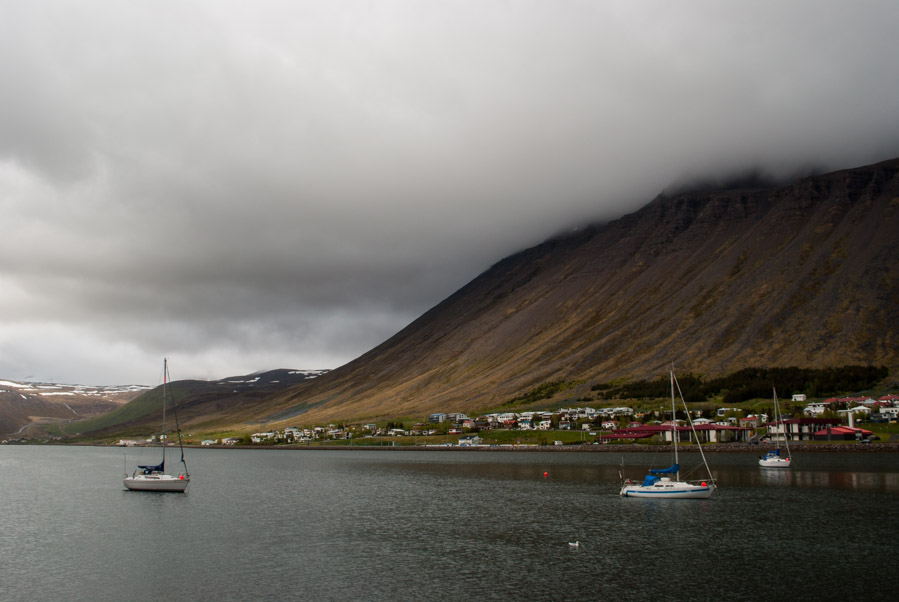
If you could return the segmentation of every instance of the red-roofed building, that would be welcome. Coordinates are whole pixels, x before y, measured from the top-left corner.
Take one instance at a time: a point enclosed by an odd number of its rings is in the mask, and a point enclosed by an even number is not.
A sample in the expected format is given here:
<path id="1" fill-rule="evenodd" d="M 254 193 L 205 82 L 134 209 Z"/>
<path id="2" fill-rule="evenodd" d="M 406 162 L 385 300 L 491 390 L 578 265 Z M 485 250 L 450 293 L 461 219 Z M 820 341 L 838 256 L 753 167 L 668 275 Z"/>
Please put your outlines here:
<path id="1" fill-rule="evenodd" d="M 823 440 L 827 441 L 832 440 L 857 440 L 868 437 L 874 434 L 868 430 L 843 426 L 837 426 L 824 429 L 814 432 L 814 440 Z"/>
<path id="2" fill-rule="evenodd" d="M 751 437 L 753 429 L 734 426 L 714 424 L 703 424 L 694 426 L 697 436 L 702 443 L 747 442 Z M 614 430 L 611 434 L 603 435 L 601 439 L 608 440 L 639 439 L 660 435 L 666 441 L 672 441 L 672 428 L 670 424 L 647 424 L 632 428 Z M 677 426 L 678 441 L 690 442 L 693 438 L 692 433 L 693 429 L 688 426 Z"/>
<path id="3" fill-rule="evenodd" d="M 819 429 L 830 427 L 837 427 L 842 424 L 842 420 L 837 418 L 795 418 L 782 421 L 785 434 L 791 441 L 812 440 Z"/>

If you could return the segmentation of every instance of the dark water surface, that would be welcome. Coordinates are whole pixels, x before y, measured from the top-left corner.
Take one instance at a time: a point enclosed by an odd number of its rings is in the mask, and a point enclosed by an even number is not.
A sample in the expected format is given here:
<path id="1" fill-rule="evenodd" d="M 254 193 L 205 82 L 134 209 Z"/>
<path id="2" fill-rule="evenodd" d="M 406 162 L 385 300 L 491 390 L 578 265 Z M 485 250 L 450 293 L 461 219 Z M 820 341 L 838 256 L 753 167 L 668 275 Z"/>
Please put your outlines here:
<path id="1" fill-rule="evenodd" d="M 780 472 L 759 470 L 755 455 L 719 453 L 709 456 L 720 489 L 712 500 L 645 500 L 618 497 L 619 470 L 636 479 L 648 464 L 666 461 L 648 454 L 582 453 L 323 451 L 189 449 L 186 454 L 193 479 L 187 494 L 133 493 L 122 488 L 123 450 L 115 448 L 1 446 L 0 451 L 0 600 L 144 600 L 161 599 L 232 600 L 605 600 L 826 600 L 893 597 L 899 516 L 899 455 L 873 453 L 796 455 L 792 470 Z M 130 450 L 129 466 L 137 459 L 137 451 Z"/>

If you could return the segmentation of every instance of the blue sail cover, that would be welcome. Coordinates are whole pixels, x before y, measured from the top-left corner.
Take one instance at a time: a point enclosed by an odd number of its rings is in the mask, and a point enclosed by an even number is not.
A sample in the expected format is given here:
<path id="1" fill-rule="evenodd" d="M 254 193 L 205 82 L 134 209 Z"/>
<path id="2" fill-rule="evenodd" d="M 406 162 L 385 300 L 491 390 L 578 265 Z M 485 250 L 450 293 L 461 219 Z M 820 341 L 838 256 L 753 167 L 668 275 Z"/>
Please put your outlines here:
<path id="1" fill-rule="evenodd" d="M 654 475 L 663 474 L 675 474 L 679 472 L 679 464 L 675 464 L 670 467 L 663 469 L 650 469 L 649 473 Z"/>
<path id="2" fill-rule="evenodd" d="M 164 472 L 164 461 L 158 465 L 138 465 L 138 468 L 143 470 L 143 474 L 150 474 L 153 472 Z"/>

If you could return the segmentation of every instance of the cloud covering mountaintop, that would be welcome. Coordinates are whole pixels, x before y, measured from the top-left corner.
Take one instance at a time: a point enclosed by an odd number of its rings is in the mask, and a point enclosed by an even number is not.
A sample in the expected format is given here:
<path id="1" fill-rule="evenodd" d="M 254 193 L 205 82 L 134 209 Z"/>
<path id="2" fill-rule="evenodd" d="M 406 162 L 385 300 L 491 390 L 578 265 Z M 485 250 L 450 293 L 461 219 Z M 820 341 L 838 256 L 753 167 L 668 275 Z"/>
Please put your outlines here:
<path id="1" fill-rule="evenodd" d="M 0 0 L 0 216 L 0 378 L 99 383 L 147 382 L 164 354 L 173 358 L 174 378 L 216 378 L 270 368 L 334 368 L 382 341 L 500 258 L 566 228 L 631 212 L 673 182 L 758 167 L 774 176 L 860 165 L 899 155 L 899 41 L 894 31 L 899 9 L 894 2 L 531 2 L 299 1 L 86 2 Z"/>

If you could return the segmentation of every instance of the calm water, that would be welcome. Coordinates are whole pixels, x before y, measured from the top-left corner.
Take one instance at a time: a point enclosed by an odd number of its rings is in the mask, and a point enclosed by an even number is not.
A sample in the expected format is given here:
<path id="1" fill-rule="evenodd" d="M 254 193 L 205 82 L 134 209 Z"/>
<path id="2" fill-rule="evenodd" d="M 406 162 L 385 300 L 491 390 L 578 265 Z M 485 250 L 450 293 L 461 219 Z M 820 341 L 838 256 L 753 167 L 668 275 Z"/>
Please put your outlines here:
<path id="1" fill-rule="evenodd" d="M 710 501 L 622 499 L 617 495 L 621 462 L 626 476 L 639 477 L 649 461 L 665 462 L 648 454 L 581 453 L 186 450 L 193 481 L 187 494 L 132 493 L 122 488 L 123 451 L 115 448 L 1 446 L 0 451 L 0 600 L 144 600 L 159 599 L 237 600 L 282 599 L 323 600 L 455 600 L 464 599 L 577 600 L 626 599 L 699 600 L 844 599 L 893 593 L 899 517 L 899 456 L 891 454 L 818 454 L 796 457 L 790 472 L 760 471 L 752 454 L 715 454 L 709 457 L 721 490 Z M 129 451 L 129 466 L 137 459 L 137 451 Z"/>

